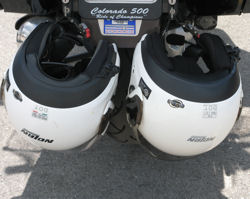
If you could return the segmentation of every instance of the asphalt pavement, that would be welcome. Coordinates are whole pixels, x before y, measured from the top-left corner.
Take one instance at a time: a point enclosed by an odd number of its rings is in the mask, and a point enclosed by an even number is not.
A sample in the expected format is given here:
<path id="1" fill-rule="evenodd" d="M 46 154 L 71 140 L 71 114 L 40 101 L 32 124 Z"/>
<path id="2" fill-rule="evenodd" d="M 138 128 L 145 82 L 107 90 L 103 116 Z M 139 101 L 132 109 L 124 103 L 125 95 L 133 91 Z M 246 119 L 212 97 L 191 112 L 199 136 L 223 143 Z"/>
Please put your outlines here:
<path id="1" fill-rule="evenodd" d="M 0 199 L 35 199 L 39 198 L 43 199 L 56 198 L 61 199 L 65 198 L 96 199 L 188 199 L 230 199 L 250 199 L 250 14 L 241 16 L 230 16 L 220 17 L 218 27 L 214 32 L 220 35 L 229 43 L 234 43 L 242 50 L 239 68 L 241 72 L 245 96 L 242 116 L 226 140 L 217 148 L 201 156 L 192 159 L 176 162 L 157 160 L 150 156 L 137 145 L 118 143 L 108 137 L 104 138 L 88 151 L 79 153 L 66 153 L 45 151 L 28 143 L 20 137 L 8 120 L 4 107 L 0 106 Z M 0 10 L 0 78 L 9 66 L 17 50 L 15 22 L 21 15 L 5 13 Z"/>

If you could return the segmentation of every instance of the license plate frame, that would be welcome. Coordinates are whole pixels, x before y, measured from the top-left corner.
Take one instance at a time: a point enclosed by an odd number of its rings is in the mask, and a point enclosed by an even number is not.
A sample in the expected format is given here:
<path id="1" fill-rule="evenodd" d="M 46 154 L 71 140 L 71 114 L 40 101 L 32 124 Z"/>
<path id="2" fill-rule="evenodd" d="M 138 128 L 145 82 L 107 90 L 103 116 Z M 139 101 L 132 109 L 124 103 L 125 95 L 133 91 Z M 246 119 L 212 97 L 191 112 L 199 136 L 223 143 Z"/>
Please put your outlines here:
<path id="1" fill-rule="evenodd" d="M 104 35 L 116 35 L 127 36 L 135 36 L 136 34 L 136 21 L 134 20 L 109 20 L 105 19 L 104 22 Z"/>

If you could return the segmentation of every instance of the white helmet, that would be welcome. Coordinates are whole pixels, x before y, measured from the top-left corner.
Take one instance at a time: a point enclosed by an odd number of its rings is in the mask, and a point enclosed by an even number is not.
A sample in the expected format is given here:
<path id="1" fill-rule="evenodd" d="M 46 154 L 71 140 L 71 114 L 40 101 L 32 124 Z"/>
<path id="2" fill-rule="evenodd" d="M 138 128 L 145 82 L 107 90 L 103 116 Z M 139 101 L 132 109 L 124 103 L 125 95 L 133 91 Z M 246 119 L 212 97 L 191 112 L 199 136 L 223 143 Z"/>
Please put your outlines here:
<path id="1" fill-rule="evenodd" d="M 106 41 L 100 41 L 95 51 L 91 48 L 90 42 L 75 24 L 68 22 L 62 21 L 55 23 L 50 22 L 40 24 L 29 36 L 19 50 L 12 65 L 6 74 L 2 92 L 4 101 L 10 120 L 19 132 L 32 143 L 46 149 L 53 150 L 66 150 L 78 147 L 84 144 L 91 143 L 100 135 L 104 133 L 108 126 L 108 116 L 114 107 L 111 100 L 116 90 L 120 64 L 120 60 L 117 49 L 116 44 L 111 44 Z"/>
<path id="2" fill-rule="evenodd" d="M 234 125 L 240 109 L 243 94 L 240 75 L 237 68 L 238 55 L 239 53 L 237 49 L 229 46 L 225 46 L 221 38 L 215 35 L 204 33 L 197 40 L 197 44 L 190 45 L 185 51 L 182 56 L 169 57 L 163 45 L 164 41 L 156 32 L 152 34 L 144 35 L 135 50 L 128 96 L 127 112 L 128 120 L 133 128 L 138 142 L 156 156 L 164 154 L 185 157 L 198 155 L 206 152 L 214 148 L 224 140 Z M 201 56 L 209 69 L 209 73 L 204 73 L 197 63 L 197 61 Z"/>

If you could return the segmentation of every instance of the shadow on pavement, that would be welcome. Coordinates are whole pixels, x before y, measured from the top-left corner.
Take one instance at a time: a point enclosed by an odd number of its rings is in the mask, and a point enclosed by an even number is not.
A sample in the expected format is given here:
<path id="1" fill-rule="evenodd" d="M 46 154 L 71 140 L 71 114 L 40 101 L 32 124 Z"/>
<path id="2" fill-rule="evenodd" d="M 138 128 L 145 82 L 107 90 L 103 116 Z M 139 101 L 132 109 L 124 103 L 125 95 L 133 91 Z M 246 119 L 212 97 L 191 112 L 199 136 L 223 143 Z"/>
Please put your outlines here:
<path id="1" fill-rule="evenodd" d="M 249 118 L 244 115 L 238 122 L 226 140 L 217 148 L 201 156 L 192 159 L 174 162 L 157 160 L 151 157 L 138 146 L 130 144 L 120 144 L 106 137 L 86 152 L 76 153 L 66 153 L 42 151 L 39 160 L 34 164 L 32 157 L 32 153 L 36 153 L 40 151 L 27 152 L 29 151 L 12 150 L 8 145 L 3 149 L 12 152 L 23 157 L 28 163 L 22 166 L 12 167 L 5 168 L 6 173 L 10 175 L 25 172 L 32 172 L 23 194 L 15 199 L 44 198 L 80 198 L 93 199 L 102 198 L 106 199 L 149 198 L 154 198 L 158 199 L 165 198 L 227 198 L 222 194 L 222 190 L 226 187 L 224 180 L 224 176 L 231 176 L 240 170 L 246 170 L 250 169 L 250 153 L 246 151 L 250 146 L 250 142 L 244 141 L 249 139 L 250 135 L 242 130 Z M 250 101 L 249 97 L 250 91 L 250 81 L 247 76 L 250 72 L 245 60 L 250 58 L 250 53 L 242 51 L 242 61 L 240 65 L 245 93 L 245 101 L 244 106 L 250 106 Z M 214 31 L 223 36 L 228 43 L 231 39 L 221 30 Z M 232 184 L 234 180 L 232 177 Z"/>

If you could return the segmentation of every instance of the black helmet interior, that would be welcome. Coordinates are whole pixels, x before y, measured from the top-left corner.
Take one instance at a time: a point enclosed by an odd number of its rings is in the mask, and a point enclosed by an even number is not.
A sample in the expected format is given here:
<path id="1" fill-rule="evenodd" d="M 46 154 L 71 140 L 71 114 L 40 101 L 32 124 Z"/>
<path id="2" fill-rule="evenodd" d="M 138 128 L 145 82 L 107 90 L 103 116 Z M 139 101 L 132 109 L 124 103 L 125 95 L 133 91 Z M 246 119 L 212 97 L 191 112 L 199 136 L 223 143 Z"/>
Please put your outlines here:
<path id="1" fill-rule="evenodd" d="M 114 45 L 102 39 L 96 47 L 91 45 L 91 40 L 85 38 L 73 23 L 67 21 L 65 22 L 48 22 L 40 24 L 30 35 L 21 46 L 15 58 L 13 65 L 13 75 L 16 83 L 21 91 L 28 97 L 34 101 L 51 107 L 64 108 L 74 107 L 82 105 L 91 101 L 101 94 L 109 84 L 112 77 L 119 73 L 119 67 L 116 66 L 117 54 Z"/>
<path id="2" fill-rule="evenodd" d="M 55 23 L 50 26 L 46 32 L 45 36 L 42 40 L 38 55 L 42 72 L 49 77 L 58 80 L 66 80 L 72 78 L 76 76 L 85 70 L 90 61 L 93 54 L 93 48 L 90 40 L 84 37 L 80 30 L 75 24 L 67 22 L 63 22 L 59 23 Z"/>
<path id="3" fill-rule="evenodd" d="M 205 34 L 201 35 L 198 44 L 191 45 L 183 55 L 184 56 L 169 57 L 160 35 L 156 32 L 151 34 L 147 35 L 141 46 L 143 63 L 147 72 L 153 81 L 162 89 L 171 94 L 180 98 L 196 102 L 202 102 L 207 103 L 225 100 L 232 96 L 236 92 L 239 87 L 240 79 L 237 67 L 237 61 L 236 56 L 228 52 L 228 50 L 223 41 L 217 35 Z M 197 59 L 202 57 L 210 71 L 205 73 L 198 64 Z"/>

